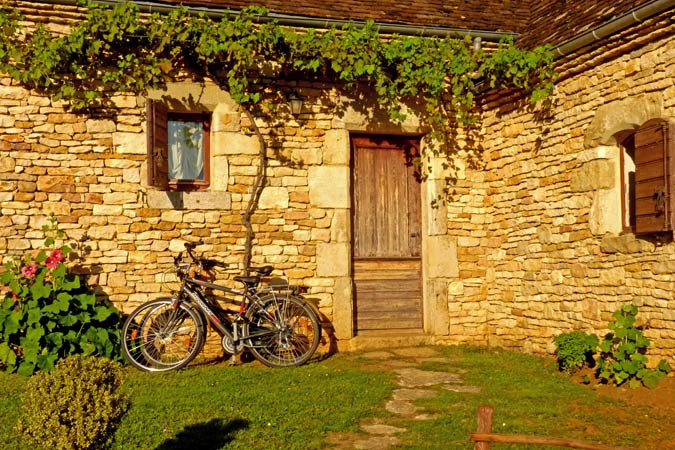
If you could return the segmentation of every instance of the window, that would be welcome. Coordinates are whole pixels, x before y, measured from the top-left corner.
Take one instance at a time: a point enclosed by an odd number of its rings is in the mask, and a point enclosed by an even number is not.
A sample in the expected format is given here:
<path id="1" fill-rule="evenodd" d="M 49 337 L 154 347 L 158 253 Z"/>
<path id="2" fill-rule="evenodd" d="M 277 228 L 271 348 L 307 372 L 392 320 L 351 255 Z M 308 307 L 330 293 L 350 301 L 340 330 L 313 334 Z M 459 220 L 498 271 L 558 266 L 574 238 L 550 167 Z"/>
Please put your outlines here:
<path id="1" fill-rule="evenodd" d="M 210 178 L 210 153 L 209 149 L 210 135 L 210 113 L 169 112 L 165 104 L 158 101 L 148 100 L 147 108 L 148 150 L 148 183 L 159 188 L 175 190 L 189 190 L 202 189 L 209 186 Z"/>
<path id="2" fill-rule="evenodd" d="M 673 222 L 675 207 L 675 199 L 673 198 L 675 177 L 675 128 L 672 123 L 658 118 L 645 123 L 633 133 L 621 139 L 622 184 L 624 188 L 623 197 L 623 227 L 625 232 L 632 232 L 636 235 L 647 235 L 673 231 Z"/>

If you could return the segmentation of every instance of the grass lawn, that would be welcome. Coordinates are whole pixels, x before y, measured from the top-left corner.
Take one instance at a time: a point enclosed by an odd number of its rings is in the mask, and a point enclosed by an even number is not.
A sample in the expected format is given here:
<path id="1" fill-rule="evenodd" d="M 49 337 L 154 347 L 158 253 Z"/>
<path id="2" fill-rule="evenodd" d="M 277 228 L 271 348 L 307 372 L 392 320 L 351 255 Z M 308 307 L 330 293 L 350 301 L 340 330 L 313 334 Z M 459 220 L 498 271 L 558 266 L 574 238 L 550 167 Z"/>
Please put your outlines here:
<path id="1" fill-rule="evenodd" d="M 436 385 L 434 397 L 416 401 L 432 419 L 420 420 L 391 414 L 383 408 L 396 386 L 395 366 L 372 361 L 359 353 L 338 354 L 322 361 L 291 369 L 269 369 L 254 363 L 231 367 L 223 363 L 193 366 L 178 372 L 159 374 L 144 373 L 131 369 L 124 388 L 132 398 L 132 406 L 117 434 L 113 449 L 154 450 L 283 449 L 321 449 L 330 447 L 326 439 L 329 432 L 359 437 L 359 423 L 376 418 L 407 430 L 399 435 L 400 445 L 391 449 L 474 449 L 467 435 L 476 429 L 476 413 L 479 405 L 490 404 L 495 407 L 494 432 L 532 434 L 600 441 L 610 445 L 653 449 L 643 442 L 645 438 L 659 442 L 653 423 L 670 418 L 644 417 L 646 411 L 600 394 L 589 387 L 576 384 L 557 371 L 555 361 L 501 350 L 466 347 L 433 347 L 440 357 L 417 363 L 417 367 L 426 370 L 459 373 L 467 385 L 479 387 L 479 393 L 456 393 Z M 0 447 L 4 450 L 25 449 L 12 430 L 26 379 L 0 372 Z M 496 450 L 545 448 L 493 443 Z"/>

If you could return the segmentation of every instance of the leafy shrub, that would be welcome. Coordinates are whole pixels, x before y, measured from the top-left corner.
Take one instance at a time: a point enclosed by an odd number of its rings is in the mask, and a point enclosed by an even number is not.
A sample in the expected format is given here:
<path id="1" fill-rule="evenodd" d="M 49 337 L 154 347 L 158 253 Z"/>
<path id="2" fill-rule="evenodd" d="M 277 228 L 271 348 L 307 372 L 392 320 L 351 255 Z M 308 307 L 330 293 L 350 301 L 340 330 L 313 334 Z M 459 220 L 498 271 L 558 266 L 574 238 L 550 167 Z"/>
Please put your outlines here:
<path id="1" fill-rule="evenodd" d="M 5 271 L 0 275 L 0 285 L 6 288 L 4 298 L 0 298 L 0 368 L 28 376 L 39 370 L 51 371 L 59 358 L 74 354 L 93 354 L 120 360 L 120 330 L 121 314 L 109 303 L 98 302 L 94 294 L 82 283 L 77 275 L 68 273 L 65 261 L 72 249 L 66 245 L 55 249 L 55 237 L 62 238 L 64 233 L 60 231 L 53 216 L 50 224 L 43 227 L 46 236 L 45 243 L 46 250 L 42 250 L 35 256 L 28 254 L 22 259 L 17 258 L 4 264 Z"/>
<path id="2" fill-rule="evenodd" d="M 586 365 L 592 366 L 595 363 L 593 357 L 598 345 L 598 340 L 597 336 L 580 331 L 572 331 L 574 332 L 563 333 L 557 336 L 553 339 L 557 347 L 556 355 L 557 354 L 559 369 L 567 373 L 571 374 L 576 372 Z"/>
<path id="3" fill-rule="evenodd" d="M 59 361 L 53 373 L 39 372 L 28 381 L 22 401 L 21 413 L 16 428 L 25 441 L 53 450 L 73 450 L 102 449 L 112 440 L 122 418 L 129 408 L 129 400 L 119 391 L 123 382 L 121 365 L 109 359 L 83 356 L 69 356 Z"/>
<path id="4" fill-rule="evenodd" d="M 665 360 L 661 360 L 656 369 L 648 369 L 646 366 L 648 359 L 645 354 L 650 342 L 644 335 L 640 328 L 634 327 L 639 307 L 628 303 L 613 313 L 615 321 L 607 326 L 612 331 L 606 335 L 600 345 L 600 354 L 598 358 L 598 375 L 603 381 L 620 385 L 627 381 L 633 389 L 642 385 L 651 388 L 655 387 L 661 379 L 665 377 L 672 369 Z"/>

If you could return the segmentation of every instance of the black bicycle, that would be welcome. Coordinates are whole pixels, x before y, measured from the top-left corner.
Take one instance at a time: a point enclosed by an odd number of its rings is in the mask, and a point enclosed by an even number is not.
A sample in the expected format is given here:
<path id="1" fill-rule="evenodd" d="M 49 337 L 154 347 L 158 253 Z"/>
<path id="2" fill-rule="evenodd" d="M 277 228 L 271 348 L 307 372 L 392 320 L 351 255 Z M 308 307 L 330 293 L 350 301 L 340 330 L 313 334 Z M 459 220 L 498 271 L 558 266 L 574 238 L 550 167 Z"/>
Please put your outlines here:
<path id="1" fill-rule="evenodd" d="M 184 367 L 200 353 L 204 345 L 208 322 L 220 334 L 223 349 L 230 355 L 237 355 L 246 349 L 263 364 L 273 367 L 289 367 L 301 365 L 310 359 L 318 347 L 321 334 L 320 320 L 313 306 L 300 296 L 299 288 L 285 283 L 261 284 L 261 278 L 271 275 L 273 266 L 250 267 L 249 271 L 257 275 L 233 277 L 244 286 L 239 290 L 206 281 L 201 274 L 216 267 L 227 268 L 225 263 L 196 256 L 193 251 L 198 244 L 186 242 L 185 247 L 188 258 L 183 258 L 183 252 L 174 258 L 174 267 L 181 287 L 169 298 L 155 299 L 140 306 L 129 315 L 123 326 L 122 351 L 129 363 L 139 369 L 147 371 L 168 371 Z M 226 302 L 217 296 L 216 291 L 226 296 Z"/>

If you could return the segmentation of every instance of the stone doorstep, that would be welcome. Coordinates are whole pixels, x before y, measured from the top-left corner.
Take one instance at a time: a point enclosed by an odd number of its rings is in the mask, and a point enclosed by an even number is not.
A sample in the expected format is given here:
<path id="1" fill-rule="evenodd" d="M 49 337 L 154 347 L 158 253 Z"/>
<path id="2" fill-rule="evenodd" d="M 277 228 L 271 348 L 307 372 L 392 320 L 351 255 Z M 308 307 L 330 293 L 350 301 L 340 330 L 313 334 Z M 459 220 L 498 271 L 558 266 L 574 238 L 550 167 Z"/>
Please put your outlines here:
<path id="1" fill-rule="evenodd" d="M 433 337 L 428 335 L 420 334 L 399 334 L 395 335 L 381 334 L 374 334 L 372 335 L 360 335 L 348 340 L 338 341 L 338 349 L 341 351 L 357 351 L 383 349 L 389 350 L 427 345 L 431 345 Z"/>

